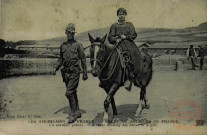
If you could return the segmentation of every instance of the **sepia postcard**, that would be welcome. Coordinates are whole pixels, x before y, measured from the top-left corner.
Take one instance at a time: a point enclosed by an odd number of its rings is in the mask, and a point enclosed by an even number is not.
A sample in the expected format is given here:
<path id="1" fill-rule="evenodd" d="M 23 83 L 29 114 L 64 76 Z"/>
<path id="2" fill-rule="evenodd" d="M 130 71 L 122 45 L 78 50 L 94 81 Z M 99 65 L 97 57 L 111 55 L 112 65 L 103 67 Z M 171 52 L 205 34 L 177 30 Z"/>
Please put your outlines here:
<path id="1" fill-rule="evenodd" d="M 207 0 L 0 0 L 0 135 L 128 135 L 207 135 L 207 57 L 207 4 Z"/>

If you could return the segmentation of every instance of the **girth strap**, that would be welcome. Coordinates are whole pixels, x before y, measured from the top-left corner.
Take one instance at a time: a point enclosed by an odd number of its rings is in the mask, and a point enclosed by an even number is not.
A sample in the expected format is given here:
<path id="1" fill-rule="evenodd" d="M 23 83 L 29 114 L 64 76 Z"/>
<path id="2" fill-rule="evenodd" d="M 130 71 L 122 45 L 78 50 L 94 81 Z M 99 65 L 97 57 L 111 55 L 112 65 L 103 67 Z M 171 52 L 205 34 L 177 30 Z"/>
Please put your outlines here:
<path id="1" fill-rule="evenodd" d="M 124 58 L 122 54 L 123 54 L 117 46 L 116 49 L 118 53 L 120 60 L 120 61 L 122 68 L 124 68 L 125 70 L 126 66 L 124 60 Z"/>

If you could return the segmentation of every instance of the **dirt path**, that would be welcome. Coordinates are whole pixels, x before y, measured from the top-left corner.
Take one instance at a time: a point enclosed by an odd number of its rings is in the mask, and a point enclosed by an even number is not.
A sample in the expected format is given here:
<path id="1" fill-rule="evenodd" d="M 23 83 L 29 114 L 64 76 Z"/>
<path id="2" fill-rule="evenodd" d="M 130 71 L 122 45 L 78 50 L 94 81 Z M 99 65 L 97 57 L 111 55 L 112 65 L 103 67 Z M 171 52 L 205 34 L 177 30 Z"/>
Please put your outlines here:
<path id="1" fill-rule="evenodd" d="M 65 92 L 65 88 L 59 71 L 56 76 L 34 76 L 16 77 L 0 80 L 1 110 L 0 115 L 1 117 L 0 122 L 5 123 L 1 125 L 0 130 L 13 134 L 20 131 L 18 128 L 11 131 L 7 128 L 19 125 L 19 128 L 27 127 L 29 129 L 34 129 L 34 125 L 30 125 L 32 119 L 37 121 L 42 120 L 56 120 L 63 121 L 63 123 L 67 123 L 67 117 L 70 111 L 66 97 L 64 96 Z M 118 112 L 118 116 L 113 120 L 124 121 L 141 120 L 145 119 L 153 121 L 156 120 L 162 121 L 163 120 L 171 120 L 171 114 L 173 107 L 176 103 L 185 99 L 192 100 L 201 107 L 203 115 L 203 120 L 207 121 L 207 86 L 206 82 L 207 78 L 207 71 L 194 71 L 188 70 L 183 72 L 173 71 L 158 71 L 153 74 L 153 78 L 147 89 L 147 94 L 150 104 L 150 109 L 142 111 L 142 116 L 137 119 L 134 115 L 138 105 L 140 89 L 135 87 L 129 92 L 122 88 L 116 93 L 115 98 Z M 90 123 L 87 125 L 100 125 L 103 120 L 103 102 L 106 96 L 105 92 L 98 87 L 98 79 L 89 75 L 89 79 L 85 82 L 81 80 L 78 92 L 79 101 L 80 107 L 83 113 L 82 118 L 78 119 Z M 46 124 L 41 126 L 41 124 L 36 125 L 41 133 L 41 128 L 48 128 L 52 125 L 46 122 Z M 110 113 L 109 117 L 111 118 L 112 112 L 110 108 Z M 26 132 L 22 128 L 21 133 Z M 22 121 L 24 123 L 18 123 Z"/>
<path id="2" fill-rule="evenodd" d="M 0 83 L 2 111 L 2 117 L 7 115 L 11 116 L 24 115 L 39 115 L 43 118 L 66 118 L 69 112 L 68 102 L 65 96 L 65 87 L 63 83 L 59 71 L 56 76 L 37 76 L 15 77 L 1 80 Z M 150 110 L 145 111 L 147 112 L 146 117 L 151 118 L 168 118 L 169 120 L 171 110 L 173 105 L 180 100 L 187 99 L 195 100 L 203 109 L 205 115 L 206 114 L 207 86 L 206 82 L 207 78 L 206 74 L 207 71 L 186 71 L 182 72 L 170 71 L 165 71 L 161 72 L 155 72 L 152 81 L 147 89 L 147 95 L 151 106 Z M 103 112 L 103 102 L 106 96 L 105 92 L 100 88 L 98 86 L 98 80 L 90 75 L 89 74 L 89 78 L 86 82 L 80 81 L 80 85 L 78 90 L 78 94 L 80 106 L 84 113 L 82 119 L 94 119 L 99 113 Z M 118 91 L 115 97 L 119 115 L 125 119 L 132 116 L 135 112 L 138 102 L 140 89 L 135 87 L 134 86 L 131 92 L 126 91 L 123 87 Z"/>

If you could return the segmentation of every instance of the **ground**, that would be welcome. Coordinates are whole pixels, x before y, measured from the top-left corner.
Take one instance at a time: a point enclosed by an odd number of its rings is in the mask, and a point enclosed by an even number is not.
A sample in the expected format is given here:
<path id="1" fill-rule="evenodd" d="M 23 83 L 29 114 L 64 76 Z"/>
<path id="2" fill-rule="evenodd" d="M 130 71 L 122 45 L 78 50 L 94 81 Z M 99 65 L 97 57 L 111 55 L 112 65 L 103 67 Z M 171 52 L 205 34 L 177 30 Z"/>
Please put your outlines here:
<path id="1" fill-rule="evenodd" d="M 8 116 L 21 116 L 36 115 L 42 117 L 39 119 L 46 119 L 67 120 L 68 113 L 70 112 L 68 104 L 68 101 L 65 96 L 65 86 L 62 80 L 60 72 L 57 72 L 56 76 L 49 75 L 41 76 L 30 76 L 14 77 L 0 80 L 1 113 L 1 118 L 0 122 L 13 121 L 16 119 L 3 119 Z M 176 71 L 155 71 L 151 82 L 147 88 L 147 95 L 150 105 L 150 109 L 143 111 L 143 115 L 140 117 L 150 120 L 171 120 L 171 113 L 174 105 L 178 102 L 186 99 L 195 101 L 202 109 L 203 115 L 203 119 L 207 121 L 207 101 L 207 86 L 206 82 L 207 78 L 207 71 L 194 70 L 187 70 L 182 72 Z M 79 120 L 94 120 L 94 122 L 89 124 L 101 124 L 103 117 L 103 103 L 106 96 L 104 90 L 98 87 L 99 80 L 90 74 L 88 80 L 84 82 L 81 78 L 78 90 L 78 95 L 80 107 L 83 114 Z M 136 109 L 138 105 L 140 88 L 134 87 L 130 93 L 123 88 L 122 88 L 115 94 L 115 99 L 118 111 L 118 115 L 115 119 L 124 121 L 125 120 L 133 120 Z M 23 118 L 18 118 L 15 120 L 26 120 Z M 110 111 L 110 117 L 111 115 L 111 109 Z"/>

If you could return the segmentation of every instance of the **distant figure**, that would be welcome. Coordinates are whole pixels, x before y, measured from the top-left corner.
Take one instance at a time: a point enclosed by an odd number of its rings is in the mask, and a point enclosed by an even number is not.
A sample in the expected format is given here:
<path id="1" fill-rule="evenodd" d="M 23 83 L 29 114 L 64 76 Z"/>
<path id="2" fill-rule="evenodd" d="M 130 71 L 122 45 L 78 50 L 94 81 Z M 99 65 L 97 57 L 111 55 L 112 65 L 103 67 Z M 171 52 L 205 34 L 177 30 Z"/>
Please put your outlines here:
<path id="1" fill-rule="evenodd" d="M 88 78 L 87 73 L 86 64 L 86 60 L 83 47 L 82 44 L 74 40 L 75 30 L 75 26 L 73 23 L 69 23 L 65 31 L 65 33 L 67 36 L 67 41 L 63 43 L 62 44 L 60 47 L 60 57 L 58 60 L 58 62 L 55 68 L 55 69 L 57 72 L 62 65 L 63 65 L 63 68 L 61 70 L 63 81 L 64 82 L 65 82 L 66 87 L 66 91 L 65 95 L 69 101 L 70 108 L 71 110 L 71 114 L 69 114 L 69 119 L 68 123 L 72 123 L 76 121 L 76 119 L 81 117 L 81 114 L 79 110 L 79 107 L 77 95 L 77 90 L 79 82 L 81 68 L 80 68 L 79 64 L 81 61 L 81 65 L 83 70 L 83 78 L 81 78 L 85 81 Z"/>
<path id="2" fill-rule="evenodd" d="M 207 56 L 207 45 L 203 46 L 199 46 L 199 56 L 197 57 L 200 57 L 200 70 L 204 69 L 203 68 L 203 61 L 206 54 Z"/>
<path id="3" fill-rule="evenodd" d="M 188 61 L 190 57 L 190 59 L 192 64 L 192 70 L 195 70 L 195 67 L 199 67 L 195 64 L 195 62 L 197 55 L 195 49 L 194 50 L 193 45 L 190 45 L 190 46 L 187 50 L 186 54 Z"/>

